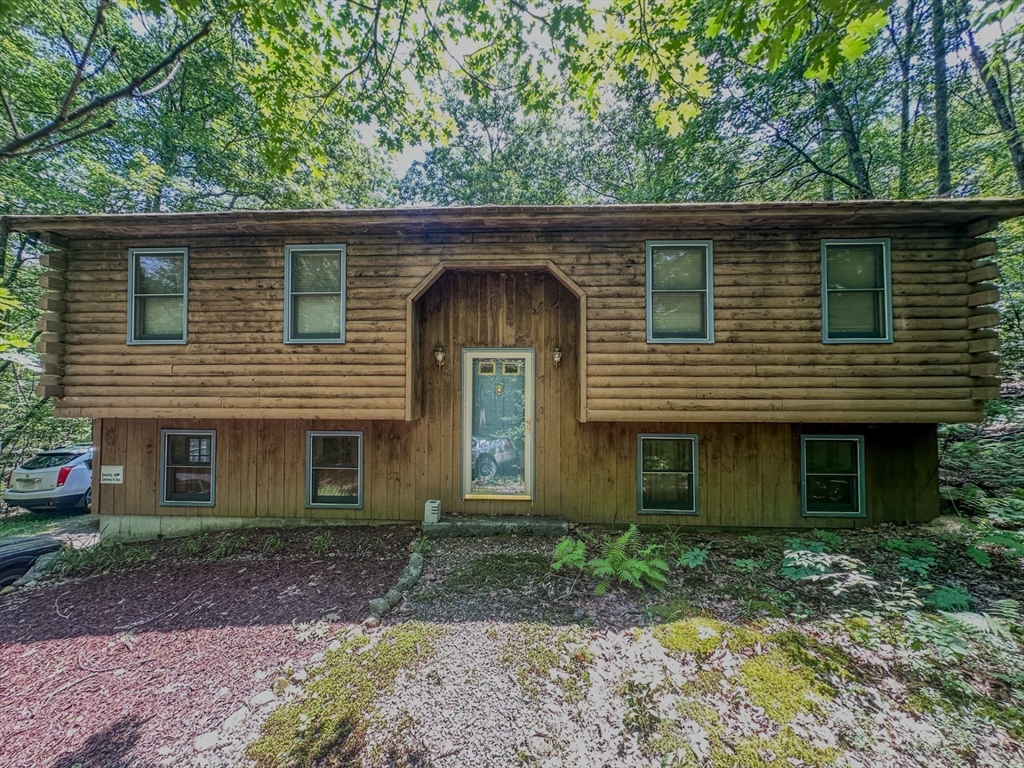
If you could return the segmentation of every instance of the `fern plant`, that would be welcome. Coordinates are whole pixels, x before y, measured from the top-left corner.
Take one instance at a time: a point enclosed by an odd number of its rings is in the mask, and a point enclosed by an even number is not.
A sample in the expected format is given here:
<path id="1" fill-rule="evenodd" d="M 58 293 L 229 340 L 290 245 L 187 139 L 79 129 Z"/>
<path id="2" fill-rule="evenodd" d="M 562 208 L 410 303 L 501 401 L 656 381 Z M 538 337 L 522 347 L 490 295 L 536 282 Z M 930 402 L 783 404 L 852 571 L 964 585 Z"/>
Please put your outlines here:
<path id="1" fill-rule="evenodd" d="M 553 555 L 551 567 L 553 571 L 560 571 L 563 567 L 577 571 L 583 571 L 587 565 L 586 550 L 586 545 L 582 540 L 578 540 L 571 537 L 565 537 L 557 542 Z"/>
<path id="2" fill-rule="evenodd" d="M 588 569 L 598 580 L 594 593 L 600 595 L 606 593 L 613 580 L 628 584 L 642 589 L 649 586 L 661 591 L 666 587 L 669 564 L 660 557 L 660 548 L 656 545 L 641 546 L 637 527 L 634 523 L 623 534 L 607 543 L 601 556 L 588 561 Z"/>

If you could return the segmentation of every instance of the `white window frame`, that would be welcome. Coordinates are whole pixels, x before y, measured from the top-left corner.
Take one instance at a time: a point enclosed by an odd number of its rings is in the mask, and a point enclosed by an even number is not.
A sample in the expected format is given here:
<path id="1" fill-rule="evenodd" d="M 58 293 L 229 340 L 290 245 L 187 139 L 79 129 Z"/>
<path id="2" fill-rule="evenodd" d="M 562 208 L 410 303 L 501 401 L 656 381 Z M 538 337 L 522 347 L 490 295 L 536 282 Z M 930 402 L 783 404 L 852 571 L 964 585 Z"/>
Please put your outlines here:
<path id="1" fill-rule="evenodd" d="M 800 458 L 800 488 L 801 516 L 808 518 L 866 518 L 866 482 L 865 441 L 863 435 L 843 435 L 817 434 L 815 435 L 801 435 Z M 808 442 L 824 442 L 842 441 L 855 442 L 858 447 L 858 473 L 857 477 L 858 499 L 858 510 L 854 512 L 832 511 L 809 511 L 807 496 L 807 454 L 806 447 Z"/>
<path id="2" fill-rule="evenodd" d="M 364 485 L 364 431 L 346 430 L 309 430 L 306 435 L 306 508 L 359 509 L 363 509 Z M 358 446 L 357 455 L 358 483 L 357 502 L 353 504 L 318 502 L 313 502 L 313 475 L 314 463 L 313 445 L 315 437 L 356 437 Z"/>
<path id="3" fill-rule="evenodd" d="M 821 278 L 822 300 L 822 336 L 824 344 L 889 344 L 894 343 L 892 287 L 891 238 L 830 239 L 821 241 Z M 884 337 L 856 337 L 830 338 L 828 324 L 828 300 L 829 294 L 827 268 L 828 263 L 827 254 L 829 246 L 847 246 L 850 245 L 881 245 L 883 249 L 884 295 L 884 317 L 886 325 Z M 862 291 L 870 289 L 847 289 L 855 291 Z M 844 289 L 830 289 L 834 292 Z"/>
<path id="4" fill-rule="evenodd" d="M 188 333 L 188 285 L 189 249 L 182 247 L 171 247 L 169 248 L 129 248 L 128 271 L 128 308 L 127 345 L 187 345 Z M 153 255 L 156 254 L 181 254 L 183 266 L 182 285 L 182 335 L 180 339 L 136 339 L 136 270 L 138 256 Z M 144 294 L 141 296 L 156 296 L 156 294 Z M 167 294 L 167 296 L 177 296 L 180 294 Z"/>
<path id="5" fill-rule="evenodd" d="M 646 287 L 645 294 L 646 308 L 647 342 L 651 344 L 661 344 L 714 343 L 714 290 L 713 267 L 713 240 L 651 240 L 646 242 Z M 689 289 L 678 291 L 653 289 L 653 248 L 666 247 L 701 247 L 705 249 L 705 266 L 707 281 L 704 291 L 707 332 L 706 337 L 687 337 L 655 338 L 653 323 L 653 294 L 677 292 L 698 293 L 700 289 Z"/>
<path id="6" fill-rule="evenodd" d="M 286 245 L 285 250 L 285 285 L 284 308 L 284 344 L 344 344 L 346 335 L 347 249 L 346 244 L 302 244 L 300 245 Z M 292 254 L 310 251 L 337 251 L 341 254 L 339 259 L 340 279 L 339 293 L 340 297 L 340 338 L 294 338 L 292 323 L 293 312 L 292 269 Z"/>
<path id="7" fill-rule="evenodd" d="M 217 460 L 216 439 L 216 430 L 186 429 L 161 429 L 160 463 L 160 506 L 213 507 L 216 502 L 216 464 Z M 168 438 L 173 435 L 183 435 L 199 437 L 207 437 L 211 438 L 210 477 L 210 501 L 176 500 L 167 500 L 167 489 L 166 484 L 169 452 L 168 447 Z"/>
<path id="8" fill-rule="evenodd" d="M 637 499 L 637 515 L 674 515 L 699 516 L 700 512 L 699 489 L 699 442 L 698 435 L 694 433 L 679 434 L 647 433 L 637 434 L 637 475 L 636 479 Z M 686 440 L 692 442 L 692 447 L 693 505 L 693 510 L 673 510 L 645 509 L 643 498 L 643 444 L 646 439 L 657 440 Z"/>

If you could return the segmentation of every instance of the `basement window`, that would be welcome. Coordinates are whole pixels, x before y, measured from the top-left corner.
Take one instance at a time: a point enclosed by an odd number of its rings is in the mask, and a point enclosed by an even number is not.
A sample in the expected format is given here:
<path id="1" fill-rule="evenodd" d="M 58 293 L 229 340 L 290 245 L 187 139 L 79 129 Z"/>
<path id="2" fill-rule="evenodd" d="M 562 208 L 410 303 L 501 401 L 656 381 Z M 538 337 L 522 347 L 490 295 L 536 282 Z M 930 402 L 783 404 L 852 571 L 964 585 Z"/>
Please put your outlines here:
<path id="1" fill-rule="evenodd" d="M 307 435 L 307 507 L 363 508 L 363 435 L 361 431 L 339 432 L 319 432 L 309 431 Z"/>
<path id="2" fill-rule="evenodd" d="M 892 343 L 891 240 L 886 238 L 868 240 L 827 240 L 822 242 L 823 343 Z"/>
<path id="3" fill-rule="evenodd" d="M 285 270 L 285 343 L 345 343 L 345 295 L 346 249 L 344 245 L 304 245 L 286 247 Z"/>
<path id="4" fill-rule="evenodd" d="M 216 431 L 175 430 L 162 430 L 160 505 L 195 506 L 214 506 L 215 497 Z"/>
<path id="5" fill-rule="evenodd" d="M 128 344 L 185 344 L 187 339 L 187 281 L 188 249 L 130 249 L 129 254 L 129 287 Z"/>
<path id="6" fill-rule="evenodd" d="M 646 270 L 647 336 L 648 343 L 710 343 L 714 341 L 713 308 L 712 241 L 648 241 Z"/>
<path id="7" fill-rule="evenodd" d="M 697 435 L 639 434 L 638 439 L 638 514 L 675 514 L 698 515 L 698 448 Z"/>
<path id="8" fill-rule="evenodd" d="M 801 439 L 801 491 L 802 513 L 804 517 L 865 517 L 865 504 L 864 438 L 860 436 L 813 436 L 803 435 Z"/>

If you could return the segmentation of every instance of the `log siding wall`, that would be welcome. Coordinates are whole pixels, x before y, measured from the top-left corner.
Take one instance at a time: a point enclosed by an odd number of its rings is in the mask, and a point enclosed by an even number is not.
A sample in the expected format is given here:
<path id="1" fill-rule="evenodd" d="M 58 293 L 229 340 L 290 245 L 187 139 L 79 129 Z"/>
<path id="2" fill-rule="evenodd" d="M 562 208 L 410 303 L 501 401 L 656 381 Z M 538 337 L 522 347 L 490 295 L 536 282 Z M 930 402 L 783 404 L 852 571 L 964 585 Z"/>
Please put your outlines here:
<path id="1" fill-rule="evenodd" d="M 586 293 L 585 420 L 592 421 L 935 423 L 980 420 L 984 399 L 997 396 L 996 313 L 989 306 L 999 295 L 987 282 L 996 272 L 979 259 L 992 253 L 991 244 L 954 229 L 917 226 L 724 226 L 679 215 L 670 228 L 662 216 L 649 225 L 587 230 L 534 225 L 529 219 L 467 231 L 406 231 L 401 228 L 337 226 L 313 234 L 128 236 L 71 240 L 68 254 L 45 259 L 56 274 L 45 276 L 40 350 L 47 368 L 41 392 L 57 397 L 56 414 L 68 417 L 174 418 L 185 411 L 196 418 L 243 418 L 401 420 L 406 418 L 407 297 L 440 263 L 485 260 L 517 264 L 549 260 Z M 822 344 L 821 245 L 822 239 L 891 237 L 894 344 Z M 647 344 L 645 311 L 645 243 L 649 240 L 713 240 L 714 246 L 715 343 L 711 344 Z M 345 345 L 283 344 L 285 245 L 343 242 L 348 248 Z M 129 247 L 189 247 L 188 344 L 180 347 L 125 345 Z M 422 387 L 423 366 L 413 384 Z"/>

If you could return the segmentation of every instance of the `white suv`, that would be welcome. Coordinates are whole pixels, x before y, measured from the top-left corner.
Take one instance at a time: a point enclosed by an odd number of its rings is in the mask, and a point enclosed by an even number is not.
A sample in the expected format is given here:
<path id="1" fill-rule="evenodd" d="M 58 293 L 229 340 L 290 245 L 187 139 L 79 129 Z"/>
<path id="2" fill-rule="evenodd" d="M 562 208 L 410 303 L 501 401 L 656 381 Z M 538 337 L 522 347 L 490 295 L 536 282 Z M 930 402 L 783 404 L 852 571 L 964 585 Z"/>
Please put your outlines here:
<path id="1" fill-rule="evenodd" d="M 91 507 L 91 489 L 93 448 L 87 444 L 43 451 L 11 473 L 3 500 L 10 506 L 20 507 L 33 511 L 68 511 L 75 510 L 88 511 Z"/>

